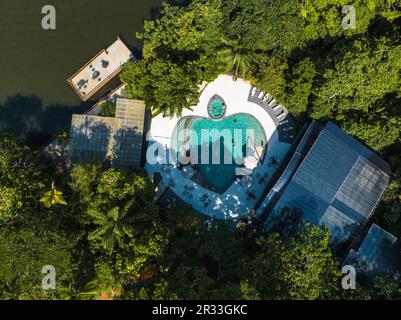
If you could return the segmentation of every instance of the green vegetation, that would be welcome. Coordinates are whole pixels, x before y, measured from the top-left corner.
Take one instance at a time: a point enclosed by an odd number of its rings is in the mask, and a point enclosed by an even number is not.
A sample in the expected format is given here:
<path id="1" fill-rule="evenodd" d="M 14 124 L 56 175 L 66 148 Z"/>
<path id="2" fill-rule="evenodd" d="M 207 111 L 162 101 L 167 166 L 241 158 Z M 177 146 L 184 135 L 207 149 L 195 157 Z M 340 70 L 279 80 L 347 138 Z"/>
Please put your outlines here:
<path id="1" fill-rule="evenodd" d="M 220 10 L 210 3 L 194 2 L 191 6 L 192 10 L 187 10 L 180 8 L 166 5 L 159 20 L 155 21 L 146 21 L 144 27 L 145 32 L 137 37 L 144 40 L 143 59 L 137 63 L 129 64 L 120 78 L 127 84 L 133 97 L 143 98 L 149 107 L 159 110 L 168 115 L 180 114 L 182 110 L 197 102 L 199 85 L 204 81 L 210 81 L 225 70 L 218 62 L 216 46 L 220 44 L 220 22 L 223 18 Z"/>
<path id="2" fill-rule="evenodd" d="M 163 208 L 153 202 L 153 185 L 142 170 L 130 173 L 94 164 L 75 165 L 70 171 L 54 167 L 38 152 L 34 151 L 21 140 L 8 134 L 0 133 L 0 298 L 5 299 L 245 299 L 334 299 L 401 298 L 399 287 L 387 279 L 377 279 L 371 289 L 360 287 L 352 293 L 340 290 L 340 264 L 328 246 L 329 233 L 325 230 L 305 224 L 296 225 L 286 237 L 274 232 L 263 238 L 254 234 L 231 232 L 224 223 L 214 222 L 210 231 L 204 229 L 202 218 L 189 209 Z M 159 20 L 145 22 L 143 34 L 138 35 L 144 42 L 141 61 L 127 65 L 121 77 L 133 97 L 144 99 L 148 107 L 170 117 L 197 103 L 199 86 L 231 68 L 234 77 L 244 77 L 265 91 L 270 92 L 294 114 L 299 124 L 310 118 L 335 121 L 344 129 L 374 149 L 389 161 L 395 177 L 373 219 L 397 236 L 401 238 L 401 95 L 401 2 L 397 0 L 362 0 L 354 2 L 357 13 L 357 29 L 341 30 L 341 9 L 347 1 L 321 0 L 194 0 L 187 8 L 165 5 Z M 41 289 L 42 269 L 46 264 L 56 267 L 57 285 L 55 291 Z M 113 116 L 113 105 L 102 106 L 102 115 Z"/>
<path id="3" fill-rule="evenodd" d="M 401 163 L 398 158 L 401 151 L 401 53 L 401 0 L 361 0 L 352 3 L 356 12 L 356 29 L 343 29 L 341 25 L 344 16 L 340 10 L 349 3 L 345 1 L 325 0 L 278 1 L 262 0 L 246 1 L 194 0 L 185 10 L 166 5 L 160 20 L 145 23 L 145 32 L 140 36 L 144 41 L 142 65 L 129 66 L 121 78 L 130 84 L 131 94 L 145 99 L 147 106 L 166 115 L 180 114 L 183 109 L 195 104 L 200 94 L 196 90 L 205 80 L 214 78 L 217 72 L 231 70 L 234 78 L 243 77 L 274 96 L 289 109 L 299 124 L 303 124 L 307 119 L 330 120 L 383 156 L 391 164 L 395 177 L 374 217 L 374 221 L 401 238 Z M 181 46 L 183 32 L 177 33 L 181 22 L 195 16 L 206 18 L 215 17 L 206 25 L 193 18 L 190 28 L 184 28 L 192 42 L 186 47 Z M 197 66 L 183 77 L 174 71 L 194 62 L 194 57 L 198 58 Z M 157 68 L 157 79 L 136 76 L 148 73 L 149 69 Z M 165 91 L 161 95 L 152 89 L 160 84 Z M 172 66 L 163 68 L 157 66 L 161 59 Z M 190 90 L 190 94 L 176 89 L 181 86 Z M 201 46 L 194 39 L 204 41 Z M 164 82 L 176 84 L 167 87 Z M 144 87 L 150 89 L 143 94 Z"/>
<path id="4" fill-rule="evenodd" d="M 116 111 L 116 103 L 110 101 L 106 101 L 102 103 L 101 102 L 99 116 L 108 117 L 115 117 Z"/>
<path id="5" fill-rule="evenodd" d="M 241 45 L 239 40 L 235 40 L 227 41 L 223 39 L 223 47 L 219 50 L 218 55 L 227 67 L 226 72 L 233 71 L 233 79 L 237 80 L 240 76 L 245 77 L 246 73 L 250 66 L 252 61 L 252 51 L 248 50 Z"/>
<path id="6" fill-rule="evenodd" d="M 37 153 L 33 152 L 18 139 L 8 135 L 0 134 L 0 144 L 2 148 L 1 177 L 12 176 L 11 180 L 1 179 L 0 189 L 13 190 L 17 176 L 25 177 L 27 184 L 32 186 L 6 195 L 7 205 L 2 207 L 0 227 L 0 290 L 2 299 L 238 299 L 351 299 L 375 297 L 383 298 L 394 297 L 400 294 L 391 281 L 379 279 L 372 290 L 361 287 L 354 293 L 344 293 L 339 286 L 341 279 L 339 261 L 335 259 L 328 245 L 329 234 L 326 230 L 304 223 L 294 226 L 285 238 L 277 233 L 261 236 L 251 233 L 232 232 L 224 222 L 213 222 L 211 229 L 205 229 L 202 218 L 188 208 L 163 208 L 153 202 L 153 187 L 142 170 L 132 173 L 104 167 L 100 164 L 76 164 L 68 174 L 58 172 Z M 44 265 L 53 265 L 56 270 L 56 290 L 43 290 L 41 286 L 43 275 L 41 271 Z M 66 203 L 53 202 L 48 207 L 41 201 L 44 195 L 49 195 L 48 186 L 51 182 L 47 173 L 52 173 L 55 180 L 51 193 L 52 197 L 62 191 Z M 16 147 L 12 156 L 6 154 L 8 145 Z"/>
<path id="7" fill-rule="evenodd" d="M 40 201 L 44 204 L 46 208 L 49 208 L 56 205 L 67 205 L 67 202 L 63 199 L 62 194 L 62 192 L 58 191 L 54 185 L 53 183 L 52 186 L 51 190 L 46 193 L 42 198 Z"/>
<path id="8" fill-rule="evenodd" d="M 345 16 L 340 11 L 348 2 L 333 0 L 289 0 L 261 0 L 247 1 L 195 0 L 184 9 L 166 5 L 159 20 L 146 22 L 144 34 L 137 35 L 144 40 L 143 57 L 140 63 L 129 65 L 122 75 L 122 80 L 128 83 L 132 95 L 145 99 L 147 106 L 166 115 L 180 114 L 182 110 L 196 103 L 199 96 L 198 87 L 206 80 L 214 79 L 217 74 L 230 68 L 234 77 L 243 76 L 263 90 L 272 94 L 289 109 L 299 123 L 303 124 L 306 119 L 331 120 L 390 161 L 397 176 L 383 201 L 386 208 L 378 220 L 383 224 L 390 225 L 396 221 L 399 225 L 400 189 L 399 177 L 400 164 L 396 156 L 400 153 L 401 89 L 401 0 L 360 0 L 353 3 L 356 13 L 356 29 L 343 29 L 340 24 Z M 394 234 L 401 235 L 399 227 Z"/>

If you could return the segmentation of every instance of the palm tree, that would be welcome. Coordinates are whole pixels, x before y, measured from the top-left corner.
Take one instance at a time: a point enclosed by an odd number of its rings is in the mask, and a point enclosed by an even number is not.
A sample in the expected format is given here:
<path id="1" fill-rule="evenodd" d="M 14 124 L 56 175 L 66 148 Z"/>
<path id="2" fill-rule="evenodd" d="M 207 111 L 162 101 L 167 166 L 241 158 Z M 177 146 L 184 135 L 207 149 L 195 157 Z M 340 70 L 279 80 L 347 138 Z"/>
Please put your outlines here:
<path id="1" fill-rule="evenodd" d="M 251 63 L 254 58 L 254 53 L 250 50 L 244 47 L 241 43 L 240 37 L 238 40 L 228 40 L 222 39 L 222 47 L 217 53 L 218 56 L 227 67 L 225 72 L 233 71 L 233 79 L 235 82 L 238 78 L 240 76 L 244 78 L 249 68 Z"/>
<path id="2" fill-rule="evenodd" d="M 59 204 L 63 205 L 67 205 L 67 202 L 63 199 L 62 194 L 62 192 L 58 191 L 55 186 L 54 181 L 52 184 L 52 188 L 50 191 L 46 192 L 44 196 L 42 197 L 40 201 L 44 204 L 46 208 L 49 208 L 55 205 Z"/>
<path id="3" fill-rule="evenodd" d="M 130 220 L 127 216 L 129 211 L 133 204 L 133 200 L 126 202 L 123 208 L 115 207 L 110 210 L 105 214 L 96 209 L 89 209 L 88 214 L 93 218 L 93 223 L 99 226 L 98 228 L 90 233 L 88 237 L 89 240 L 97 239 L 101 242 L 103 247 L 107 250 L 112 251 L 115 244 L 121 241 L 124 236 L 132 237 L 133 231 L 133 227 Z"/>
<path id="4" fill-rule="evenodd" d="M 122 288 L 121 284 L 114 280 L 105 282 L 101 281 L 99 278 L 94 278 L 83 286 L 75 296 L 77 299 L 84 300 L 91 300 L 95 299 L 100 300 L 112 300 L 121 296 L 122 292 Z"/>

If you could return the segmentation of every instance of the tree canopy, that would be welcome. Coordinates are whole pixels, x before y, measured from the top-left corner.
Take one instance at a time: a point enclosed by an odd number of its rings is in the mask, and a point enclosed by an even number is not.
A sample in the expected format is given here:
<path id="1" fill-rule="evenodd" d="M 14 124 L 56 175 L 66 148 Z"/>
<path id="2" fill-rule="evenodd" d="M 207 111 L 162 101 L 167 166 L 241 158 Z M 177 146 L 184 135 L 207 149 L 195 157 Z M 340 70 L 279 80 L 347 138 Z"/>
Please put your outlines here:
<path id="1" fill-rule="evenodd" d="M 211 228 L 204 228 L 204 217 L 188 208 L 165 208 L 154 202 L 154 185 L 143 170 L 127 171 L 111 168 L 106 163 L 85 163 L 58 170 L 42 155 L 11 134 L 0 133 L 0 294 L 2 299 L 320 299 L 400 298 L 399 286 L 388 279 L 378 278 L 370 288 L 359 286 L 355 292 L 347 293 L 340 289 L 340 261 L 343 257 L 334 256 L 330 247 L 328 230 L 301 221 L 288 232 L 275 231 L 266 235 L 259 235 L 252 232 L 238 233 L 222 221 L 213 221 Z M 213 80 L 221 73 L 230 72 L 235 78 L 242 77 L 272 95 L 290 111 L 299 125 L 308 119 L 331 120 L 387 159 L 393 168 L 394 177 L 373 220 L 401 238 L 401 112 L 401 0 L 359 0 L 353 3 L 356 14 L 355 30 L 341 28 L 346 0 L 193 0 L 186 8 L 165 4 L 159 18 L 144 23 L 144 31 L 136 36 L 143 40 L 142 58 L 126 65 L 121 75 L 130 96 L 143 99 L 154 115 L 161 113 L 167 116 L 180 115 L 184 109 L 197 104 L 202 84 Z M 55 266 L 57 276 L 56 290 L 42 290 L 42 270 L 45 265 Z M 113 105 L 105 105 L 101 115 L 112 116 L 115 111 Z"/>

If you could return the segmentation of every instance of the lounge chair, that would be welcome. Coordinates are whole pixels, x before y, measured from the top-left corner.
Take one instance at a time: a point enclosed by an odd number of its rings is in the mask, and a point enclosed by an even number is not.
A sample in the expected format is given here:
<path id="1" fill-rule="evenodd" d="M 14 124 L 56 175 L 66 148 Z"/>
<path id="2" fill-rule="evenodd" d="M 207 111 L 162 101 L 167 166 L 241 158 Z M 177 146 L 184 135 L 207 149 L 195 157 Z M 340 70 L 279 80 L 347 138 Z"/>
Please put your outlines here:
<path id="1" fill-rule="evenodd" d="M 268 105 L 268 107 L 273 108 L 275 107 L 277 102 L 276 99 L 273 99 Z"/>
<path id="2" fill-rule="evenodd" d="M 283 111 L 275 117 L 279 120 L 280 120 L 285 118 L 287 114 L 286 113 L 283 109 Z"/>
<path id="3" fill-rule="evenodd" d="M 262 101 L 263 99 L 263 103 L 268 103 L 274 98 L 268 94 L 267 94 L 263 97 Z"/>

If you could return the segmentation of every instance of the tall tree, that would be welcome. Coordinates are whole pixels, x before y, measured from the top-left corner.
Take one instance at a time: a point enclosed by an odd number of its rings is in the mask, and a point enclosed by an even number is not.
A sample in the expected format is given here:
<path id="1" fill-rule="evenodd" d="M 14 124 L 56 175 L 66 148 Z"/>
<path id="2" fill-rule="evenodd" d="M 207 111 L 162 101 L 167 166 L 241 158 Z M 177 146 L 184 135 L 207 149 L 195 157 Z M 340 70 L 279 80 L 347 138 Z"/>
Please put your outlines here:
<path id="1" fill-rule="evenodd" d="M 226 66 L 226 72 L 232 71 L 233 75 L 233 80 L 237 80 L 240 76 L 245 79 L 248 69 L 249 69 L 253 59 L 253 52 L 243 47 L 241 43 L 241 39 L 235 40 L 228 40 L 222 39 L 222 47 L 217 54 L 218 56 Z"/>
<path id="2" fill-rule="evenodd" d="M 0 298 L 5 299 L 62 299 L 69 290 L 70 285 L 74 285 L 74 274 L 77 270 L 77 266 L 74 261 L 73 256 L 73 249 L 76 243 L 76 239 L 63 233 L 59 230 L 49 229 L 48 225 L 46 229 L 33 229 L 25 228 L 16 230 L 12 229 L 5 230 L 3 226 L 0 230 Z M 48 265 L 55 267 L 55 289 L 43 290 L 42 285 L 42 280 L 46 274 L 42 274 L 42 268 Z"/>
<path id="3" fill-rule="evenodd" d="M 264 298 L 285 299 L 317 299 L 332 298 L 336 296 L 339 285 L 339 275 L 340 271 L 339 266 L 333 258 L 333 255 L 328 246 L 329 240 L 329 234 L 327 229 L 322 229 L 308 223 L 304 223 L 300 226 L 297 234 L 284 239 L 280 238 L 279 234 L 274 233 L 266 237 L 262 237 L 259 241 L 261 248 L 260 254 L 258 254 L 252 262 L 253 279 L 251 280 L 255 287 L 262 293 Z"/>
<path id="4" fill-rule="evenodd" d="M 144 33 L 136 35 L 144 41 L 143 54 L 143 60 L 136 63 L 127 65 L 121 76 L 122 81 L 126 83 L 132 96 L 144 99 L 147 106 L 156 112 L 171 116 L 182 113 L 183 109 L 188 108 L 197 103 L 199 95 L 199 87 L 203 81 L 211 81 L 218 75 L 221 68 L 216 61 L 215 49 L 220 38 L 220 32 L 222 18 L 217 4 L 213 1 L 194 1 L 185 9 L 164 4 L 161 17 L 155 21 L 146 21 L 144 27 Z"/>
<path id="5" fill-rule="evenodd" d="M 342 21 L 347 15 L 342 13 L 342 9 L 351 3 L 345 0 L 303 0 L 300 2 L 301 8 L 301 15 L 305 22 L 305 35 L 310 41 L 319 38 L 345 36 L 352 36 L 358 34 L 364 34 L 368 29 L 373 19 L 377 16 L 382 16 L 389 20 L 393 20 L 397 17 L 401 16 L 400 4 L 399 0 L 361 0 L 353 1 L 351 5 L 355 13 L 355 28 L 342 28 Z M 349 14 L 350 12 L 348 8 L 347 13 Z"/>
<path id="6" fill-rule="evenodd" d="M 395 45 L 385 39 L 374 41 L 366 39 L 356 41 L 345 51 L 342 59 L 333 58 L 334 68 L 329 68 L 324 72 L 322 84 L 316 91 L 312 116 L 316 118 L 326 117 L 338 121 L 349 132 L 362 140 L 376 150 L 380 150 L 396 141 L 400 136 L 399 126 L 401 119 L 401 112 L 398 106 L 399 89 L 401 85 L 401 64 L 400 45 Z M 379 133 L 385 131 L 385 136 Z"/>
<path id="7" fill-rule="evenodd" d="M 56 189 L 54 182 L 53 181 L 51 190 L 45 193 L 45 194 L 41 199 L 40 201 L 44 204 L 46 208 L 49 208 L 56 205 L 67 205 L 67 203 L 63 197 L 63 196 L 62 192 Z"/>

